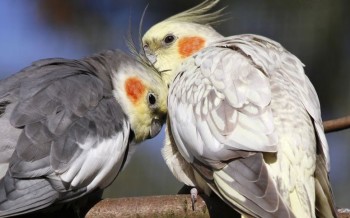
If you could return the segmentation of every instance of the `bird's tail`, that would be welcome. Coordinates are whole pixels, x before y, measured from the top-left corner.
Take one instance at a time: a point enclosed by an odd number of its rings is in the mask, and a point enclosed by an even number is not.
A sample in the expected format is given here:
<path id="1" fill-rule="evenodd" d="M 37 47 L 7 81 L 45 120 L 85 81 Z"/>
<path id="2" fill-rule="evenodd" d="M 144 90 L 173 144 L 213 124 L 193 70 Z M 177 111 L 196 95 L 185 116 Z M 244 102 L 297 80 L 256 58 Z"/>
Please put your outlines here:
<path id="1" fill-rule="evenodd" d="M 13 178 L 7 174 L 5 177 L 0 180 L 0 217 L 8 217 L 15 216 L 34 211 L 48 206 L 52 204 L 58 197 L 58 192 L 54 190 L 48 181 L 44 179 L 19 179 Z"/>
<path id="2" fill-rule="evenodd" d="M 319 157 L 317 159 L 316 165 L 315 178 L 316 200 L 316 216 L 320 218 L 324 218 L 337 217 L 336 209 L 334 201 L 333 194 L 329 180 L 328 175 L 328 173 L 326 169 L 326 165 L 323 158 Z"/>
<path id="3" fill-rule="evenodd" d="M 214 172 L 213 176 L 217 190 L 216 192 L 223 200 L 227 202 L 240 212 L 247 215 L 257 217 L 286 217 L 293 218 L 295 217 L 288 206 L 284 203 L 279 193 L 275 184 L 270 176 L 265 164 L 261 153 L 256 154 L 245 158 L 234 160 L 229 163 L 222 169 Z"/>

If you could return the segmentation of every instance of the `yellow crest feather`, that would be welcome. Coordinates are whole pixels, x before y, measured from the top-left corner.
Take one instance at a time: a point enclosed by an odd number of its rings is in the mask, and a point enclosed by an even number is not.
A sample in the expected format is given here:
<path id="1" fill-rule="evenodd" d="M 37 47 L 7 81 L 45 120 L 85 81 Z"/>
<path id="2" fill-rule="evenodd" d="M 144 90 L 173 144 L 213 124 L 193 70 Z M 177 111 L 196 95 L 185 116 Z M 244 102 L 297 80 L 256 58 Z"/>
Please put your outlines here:
<path id="1" fill-rule="evenodd" d="M 226 8 L 222 8 L 218 10 L 213 12 L 208 12 L 221 0 L 206 0 L 200 4 L 193 7 L 185 11 L 181 12 L 166 19 L 163 21 L 165 21 L 188 22 L 201 24 L 206 25 L 212 25 L 223 21 L 222 17 L 225 15 L 221 12 Z"/>

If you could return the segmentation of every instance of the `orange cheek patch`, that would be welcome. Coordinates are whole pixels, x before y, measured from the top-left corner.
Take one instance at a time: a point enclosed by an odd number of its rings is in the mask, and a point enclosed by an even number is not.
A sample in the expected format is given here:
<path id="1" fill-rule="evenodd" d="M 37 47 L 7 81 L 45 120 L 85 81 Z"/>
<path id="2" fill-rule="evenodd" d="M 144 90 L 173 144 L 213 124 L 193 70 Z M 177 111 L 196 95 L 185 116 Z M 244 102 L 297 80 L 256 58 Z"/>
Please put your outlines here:
<path id="1" fill-rule="evenodd" d="M 141 80 L 135 77 L 130 77 L 132 78 L 128 78 L 125 83 L 125 87 L 126 93 L 128 97 L 133 103 L 137 103 L 139 99 L 143 96 L 146 89 L 144 85 Z"/>
<path id="2" fill-rule="evenodd" d="M 205 43 L 205 41 L 203 38 L 199 37 L 185 37 L 178 40 L 178 49 L 179 53 L 182 58 L 185 58 L 190 56 L 204 47 Z"/>

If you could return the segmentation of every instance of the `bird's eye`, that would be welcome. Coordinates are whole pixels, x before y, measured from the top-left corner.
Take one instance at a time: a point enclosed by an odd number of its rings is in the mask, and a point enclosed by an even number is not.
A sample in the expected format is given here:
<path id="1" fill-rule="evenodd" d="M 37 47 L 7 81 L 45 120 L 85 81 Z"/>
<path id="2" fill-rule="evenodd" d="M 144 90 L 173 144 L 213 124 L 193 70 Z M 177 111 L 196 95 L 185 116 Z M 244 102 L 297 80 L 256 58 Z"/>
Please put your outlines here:
<path id="1" fill-rule="evenodd" d="M 165 36 L 164 40 L 163 40 L 166 45 L 168 45 L 175 41 L 175 36 L 171 34 L 169 34 Z"/>
<path id="2" fill-rule="evenodd" d="M 147 43 L 143 45 L 144 50 L 145 49 L 148 49 L 149 47 L 149 45 Z"/>
<path id="3" fill-rule="evenodd" d="M 154 93 L 149 93 L 148 96 L 148 101 L 151 106 L 156 104 L 156 97 Z"/>

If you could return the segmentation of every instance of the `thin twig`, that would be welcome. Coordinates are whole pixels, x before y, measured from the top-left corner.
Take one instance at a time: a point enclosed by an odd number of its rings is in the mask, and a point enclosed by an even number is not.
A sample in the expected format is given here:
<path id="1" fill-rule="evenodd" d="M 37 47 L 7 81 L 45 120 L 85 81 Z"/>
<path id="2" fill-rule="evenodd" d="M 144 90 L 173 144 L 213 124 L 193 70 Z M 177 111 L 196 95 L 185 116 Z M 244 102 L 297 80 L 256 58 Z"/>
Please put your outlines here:
<path id="1" fill-rule="evenodd" d="M 328 133 L 343 130 L 349 128 L 350 128 L 350 116 L 345 116 L 347 117 L 337 118 L 339 119 L 334 119 L 326 121 L 323 122 L 324 129 L 325 133 Z"/>

